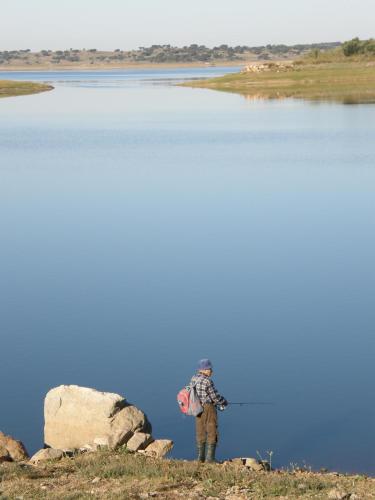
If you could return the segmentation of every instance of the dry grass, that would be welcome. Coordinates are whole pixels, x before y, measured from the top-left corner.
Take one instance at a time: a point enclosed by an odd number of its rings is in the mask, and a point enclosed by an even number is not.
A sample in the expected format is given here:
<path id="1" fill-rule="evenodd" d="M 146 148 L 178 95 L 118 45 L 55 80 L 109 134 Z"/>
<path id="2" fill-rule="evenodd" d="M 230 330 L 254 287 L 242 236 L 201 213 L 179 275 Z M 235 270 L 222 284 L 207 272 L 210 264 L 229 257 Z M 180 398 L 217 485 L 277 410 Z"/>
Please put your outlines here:
<path id="1" fill-rule="evenodd" d="M 375 62 L 356 61 L 315 64 L 309 64 L 302 61 L 291 69 L 282 72 L 276 65 L 269 71 L 254 73 L 250 72 L 227 75 L 223 77 L 187 83 L 187 86 L 213 89 L 222 91 L 239 93 L 250 99 L 270 99 L 293 98 L 330 101 L 346 103 L 375 103 Z"/>
<path id="2" fill-rule="evenodd" d="M 31 82 L 12 81 L 4 80 L 0 80 L 0 98 L 5 97 L 33 94 L 46 91 L 54 89 L 51 85 L 42 84 Z"/>
<path id="3" fill-rule="evenodd" d="M 133 455 L 122 451 L 112 452 L 103 451 L 93 454 L 86 454 L 72 459 L 66 458 L 59 462 L 35 466 L 24 464 L 0 464 L 0 498 L 5 499 L 41 499 L 46 498 L 71 499 L 99 498 L 103 499 L 146 498 L 172 499 L 176 498 L 197 499 L 212 497 L 232 500 L 278 498 L 305 498 L 326 499 L 330 491 L 336 488 L 348 495 L 355 494 L 360 498 L 375 498 L 375 480 L 360 476 L 341 476 L 333 474 L 320 474 L 309 472 L 251 472 L 245 468 L 234 464 L 221 465 L 171 460 L 156 460 L 137 454 Z"/>

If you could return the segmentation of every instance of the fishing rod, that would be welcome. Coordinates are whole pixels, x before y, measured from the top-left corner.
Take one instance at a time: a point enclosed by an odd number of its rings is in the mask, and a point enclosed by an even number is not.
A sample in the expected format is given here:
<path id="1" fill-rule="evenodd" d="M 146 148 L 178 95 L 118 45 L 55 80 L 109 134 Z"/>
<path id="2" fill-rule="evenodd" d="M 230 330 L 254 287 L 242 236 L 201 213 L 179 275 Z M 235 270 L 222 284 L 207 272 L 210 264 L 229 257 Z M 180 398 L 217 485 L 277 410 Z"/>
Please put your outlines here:
<path id="1" fill-rule="evenodd" d="M 228 405 L 237 405 L 241 406 L 246 405 L 274 405 L 274 403 L 272 402 L 259 402 L 253 401 L 255 402 L 229 402 Z"/>

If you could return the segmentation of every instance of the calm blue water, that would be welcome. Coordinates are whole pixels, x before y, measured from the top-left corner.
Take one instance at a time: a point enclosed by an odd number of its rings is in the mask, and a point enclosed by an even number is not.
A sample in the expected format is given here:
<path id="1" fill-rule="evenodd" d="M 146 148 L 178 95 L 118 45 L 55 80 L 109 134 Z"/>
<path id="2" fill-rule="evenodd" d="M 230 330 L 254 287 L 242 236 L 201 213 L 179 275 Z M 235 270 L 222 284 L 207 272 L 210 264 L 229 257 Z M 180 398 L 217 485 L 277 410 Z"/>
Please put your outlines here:
<path id="1" fill-rule="evenodd" d="M 275 465 L 288 467 L 291 462 L 346 471 L 375 472 L 374 334 L 375 316 L 375 107 L 287 101 L 249 101 L 240 96 L 171 86 L 177 80 L 226 72 L 222 67 L 197 70 L 11 74 L 12 78 L 52 81 L 56 88 L 51 93 L 0 100 L 0 239 L 1 430 L 23 440 L 32 453 L 43 444 L 43 397 L 50 388 L 62 384 L 79 384 L 122 394 L 147 412 L 157 436 L 175 439 L 174 457 L 192 458 L 195 454 L 193 420 L 180 416 L 175 400 L 176 393 L 190 378 L 200 357 L 211 357 L 215 368 L 214 379 L 219 390 L 231 401 L 273 401 L 273 407 L 232 407 L 221 415 L 219 457 L 253 456 L 273 449 Z"/>

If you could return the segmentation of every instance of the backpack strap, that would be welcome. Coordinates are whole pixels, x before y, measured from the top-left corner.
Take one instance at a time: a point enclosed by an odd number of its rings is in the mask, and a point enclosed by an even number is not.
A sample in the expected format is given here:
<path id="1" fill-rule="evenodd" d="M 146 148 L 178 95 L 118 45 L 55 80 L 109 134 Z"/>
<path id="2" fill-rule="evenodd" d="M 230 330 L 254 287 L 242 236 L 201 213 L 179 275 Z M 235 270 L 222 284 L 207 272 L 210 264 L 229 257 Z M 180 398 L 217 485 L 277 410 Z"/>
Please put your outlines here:
<path id="1" fill-rule="evenodd" d="M 192 388 L 196 386 L 198 382 L 198 378 L 195 374 L 191 379 L 191 380 L 188 386 L 186 387 Z M 195 376 L 196 378 L 194 381 Z"/>

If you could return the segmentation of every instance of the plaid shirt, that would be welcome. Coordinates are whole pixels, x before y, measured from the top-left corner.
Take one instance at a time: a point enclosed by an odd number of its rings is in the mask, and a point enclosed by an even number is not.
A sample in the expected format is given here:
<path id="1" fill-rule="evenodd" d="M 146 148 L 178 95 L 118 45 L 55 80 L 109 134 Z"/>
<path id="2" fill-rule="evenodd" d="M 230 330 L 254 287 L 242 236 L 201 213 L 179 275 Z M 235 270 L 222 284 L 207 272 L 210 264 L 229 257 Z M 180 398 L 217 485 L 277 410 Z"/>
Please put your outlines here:
<path id="1" fill-rule="evenodd" d="M 227 406 L 228 403 L 226 399 L 219 394 L 215 387 L 213 382 L 210 377 L 200 373 L 192 377 L 190 385 L 195 385 L 196 391 L 199 399 L 202 405 L 207 404 L 213 404 L 217 406 Z"/>

